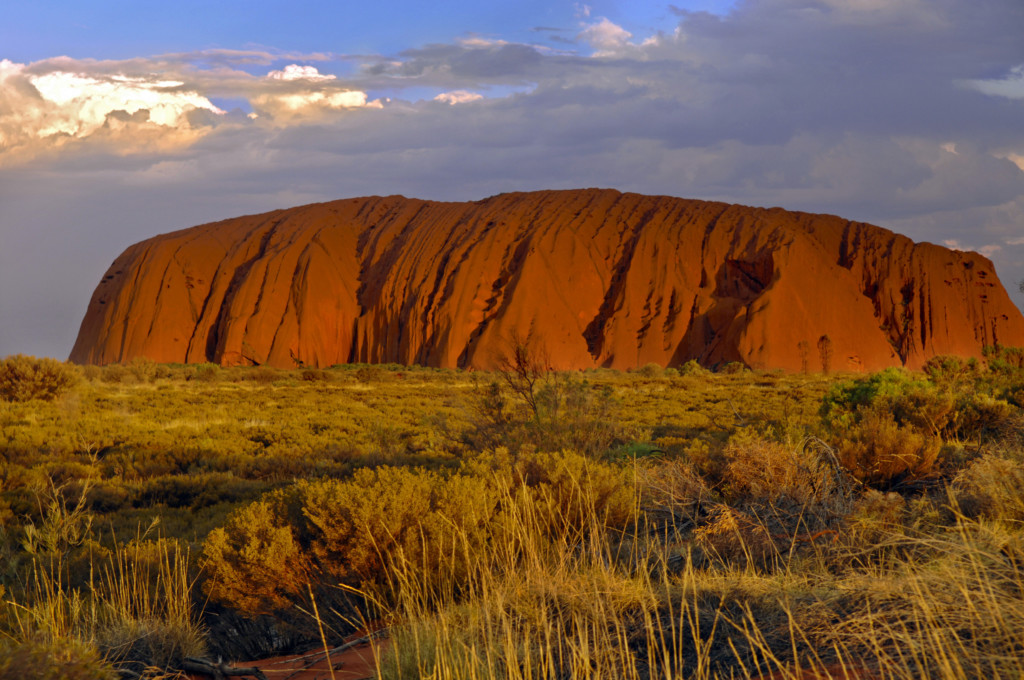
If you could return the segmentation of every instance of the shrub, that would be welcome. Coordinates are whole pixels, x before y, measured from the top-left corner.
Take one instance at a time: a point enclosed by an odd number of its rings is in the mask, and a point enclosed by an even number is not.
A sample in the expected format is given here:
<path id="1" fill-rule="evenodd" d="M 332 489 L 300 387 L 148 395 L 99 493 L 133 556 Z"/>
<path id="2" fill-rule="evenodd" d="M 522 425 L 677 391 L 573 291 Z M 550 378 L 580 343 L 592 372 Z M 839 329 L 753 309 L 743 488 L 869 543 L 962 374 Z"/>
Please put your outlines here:
<path id="1" fill-rule="evenodd" d="M 158 365 L 153 360 L 143 357 L 135 357 L 127 364 L 126 368 L 134 378 L 136 382 L 142 383 L 155 381 L 156 379 Z"/>
<path id="2" fill-rule="evenodd" d="M 693 536 L 695 546 L 707 557 L 728 564 L 737 564 L 755 566 L 764 566 L 781 554 L 781 549 L 763 522 L 735 508 L 720 505 L 713 508 L 707 522 L 695 530 Z"/>
<path id="3" fill-rule="evenodd" d="M 346 481 L 328 479 L 299 483 L 291 492 L 277 492 L 233 514 L 223 529 L 213 530 L 205 543 L 203 563 L 209 576 L 205 589 L 212 599 L 253 615 L 283 609 L 310 584 L 342 583 L 358 587 L 379 586 L 394 594 L 403 586 L 393 581 L 396 572 L 417 573 L 418 587 L 430 592 L 460 588 L 472 575 L 495 559 L 516 559 L 514 548 L 497 555 L 495 546 L 513 546 L 524 539 L 517 527 L 528 518 L 531 535 L 539 540 L 559 540 L 595 529 L 626 526 L 635 517 L 634 485 L 623 470 L 573 453 L 524 456 L 516 461 L 501 453 L 469 463 L 463 472 L 445 477 L 433 471 L 397 467 L 363 468 Z"/>
<path id="4" fill-rule="evenodd" d="M 0 362 L 0 399 L 16 402 L 22 402 L 36 399 L 51 401 L 73 388 L 79 381 L 81 377 L 79 370 L 73 365 L 62 363 L 50 358 L 38 358 L 21 354 L 7 357 Z"/>
<path id="5" fill-rule="evenodd" d="M 907 483 L 937 475 L 936 465 L 941 447 L 941 440 L 907 427 L 901 427 L 890 414 L 870 412 L 854 425 L 834 431 L 834 442 L 840 462 L 856 479 L 872 487 L 885 490 Z"/>
<path id="6" fill-rule="evenodd" d="M 525 486 L 530 492 L 518 500 L 530 503 L 530 512 L 538 513 L 538 526 L 547 530 L 551 537 L 563 536 L 566 532 L 582 533 L 596 527 L 621 529 L 633 521 L 637 507 L 636 486 L 631 474 L 625 469 L 615 465 L 599 462 L 578 453 L 561 452 L 519 457 L 512 470 L 515 484 Z"/>
<path id="7" fill-rule="evenodd" d="M 936 436 L 946 428 L 954 414 L 954 399 L 951 394 L 901 369 L 891 368 L 861 379 L 844 381 L 833 386 L 822 400 L 821 414 L 828 426 L 841 427 L 853 425 L 870 412 L 890 414 L 898 426 L 904 426 Z"/>
<path id="8" fill-rule="evenodd" d="M 976 461 L 957 476 L 952 487 L 952 493 L 957 504 L 964 514 L 971 517 L 983 517 L 1016 521 L 1024 521 L 1024 469 L 1018 462 L 991 455 L 987 455 Z"/>
<path id="9" fill-rule="evenodd" d="M 831 460 L 811 446 L 800 446 L 790 442 L 778 442 L 744 433 L 733 437 L 725 449 L 724 456 L 727 461 L 723 475 L 725 498 L 737 506 L 742 504 L 771 507 L 776 511 L 794 509 L 800 514 L 812 513 L 820 505 L 844 501 L 845 485 L 841 474 L 830 466 Z"/>
<path id="10" fill-rule="evenodd" d="M 444 581 L 459 580 L 470 569 L 464 558 L 466 548 L 472 554 L 484 551 L 499 504 L 496 489 L 484 479 L 459 475 L 444 479 L 434 472 L 401 468 L 380 468 L 376 470 L 361 469 L 347 483 L 330 480 L 302 485 L 302 513 L 308 521 L 307 530 L 312 534 L 311 550 L 322 570 L 333 577 L 352 584 L 384 581 L 395 560 L 413 564 L 424 576 L 431 575 Z"/>
<path id="11" fill-rule="evenodd" d="M 547 452 L 571 450 L 597 457 L 607 454 L 617 444 L 627 440 L 621 423 L 619 402 L 608 385 L 597 386 L 573 373 L 538 372 L 522 375 L 510 371 L 503 376 L 502 382 L 476 383 L 469 406 L 472 410 L 471 427 L 465 434 L 466 443 L 479 451 L 501 447 L 514 451 L 527 447 Z"/>
<path id="12" fill-rule="evenodd" d="M 204 543 L 202 564 L 208 575 L 204 590 L 213 600 L 227 603 L 244 612 L 252 614 L 265 613 L 286 607 L 309 581 L 309 562 L 295 537 L 285 506 L 287 498 L 279 493 L 244 507 L 231 515 L 224 527 L 213 530 Z"/>
<path id="13" fill-rule="evenodd" d="M 706 376 L 711 372 L 695 360 L 691 359 L 678 368 L 680 374 L 684 376 Z"/>
<path id="14" fill-rule="evenodd" d="M 843 537 L 850 546 L 859 546 L 864 548 L 884 543 L 886 539 L 903 532 L 907 503 L 903 496 L 893 492 L 884 493 L 870 488 L 858 499 L 846 525 L 846 530 Z"/>
<path id="15" fill-rule="evenodd" d="M 287 372 L 281 371 L 270 366 L 263 365 L 252 367 L 237 367 L 231 374 L 231 379 L 235 382 L 251 382 L 261 384 L 268 385 L 281 378 L 287 376 Z"/>
<path id="16" fill-rule="evenodd" d="M 306 368 L 302 370 L 300 376 L 303 381 L 310 382 L 325 382 L 330 380 L 331 376 L 328 371 L 321 369 Z"/>
<path id="17" fill-rule="evenodd" d="M 1024 348 L 1016 347 L 990 346 L 983 349 L 983 353 L 990 370 L 997 373 L 1008 374 L 1019 373 L 1024 367 Z"/>
<path id="18" fill-rule="evenodd" d="M 1009 402 L 996 398 L 991 395 L 970 390 L 966 390 L 957 398 L 954 412 L 950 418 L 944 433 L 948 437 L 976 441 L 980 444 L 987 438 L 1001 434 L 1012 426 L 1016 410 Z"/>
<path id="19" fill-rule="evenodd" d="M 196 366 L 193 373 L 189 377 L 189 379 L 209 383 L 218 381 L 221 377 L 221 368 L 218 364 L 210 363 L 204 363 Z"/>
<path id="20" fill-rule="evenodd" d="M 936 385 L 951 390 L 959 390 L 971 385 L 980 373 L 980 367 L 976 359 L 972 358 L 965 360 L 959 357 L 946 355 L 941 355 L 930 358 L 921 369 L 927 375 L 930 381 Z"/>
<path id="21" fill-rule="evenodd" d="M 39 642 L 19 644 L 8 641 L 0 642 L 0 678 L 19 678 L 19 680 L 113 680 L 118 677 L 112 668 L 101 659 L 95 649 L 75 640 L 60 640 L 47 643 Z"/>
<path id="22" fill-rule="evenodd" d="M 130 374 L 128 370 L 123 364 L 107 364 L 101 368 L 101 380 L 106 383 L 113 383 L 115 384 L 125 382 L 128 378 Z"/>
<path id="23" fill-rule="evenodd" d="M 655 378 L 660 377 L 663 373 L 663 367 L 657 363 L 651 362 L 637 369 L 636 372 L 644 378 Z"/>
<path id="24" fill-rule="evenodd" d="M 823 399 L 820 412 L 832 444 L 837 450 L 840 461 L 854 477 L 870 486 L 885 490 L 913 481 L 935 476 L 938 472 L 939 453 L 942 447 L 942 435 L 956 429 L 957 413 L 955 399 L 951 391 L 940 388 L 901 369 L 888 369 L 861 379 L 842 382 L 832 387 Z"/>
<path id="25" fill-rule="evenodd" d="M 383 381 L 386 377 L 386 371 L 379 365 L 370 364 L 360 366 L 354 370 L 354 376 L 359 383 L 366 384 L 371 384 Z"/>

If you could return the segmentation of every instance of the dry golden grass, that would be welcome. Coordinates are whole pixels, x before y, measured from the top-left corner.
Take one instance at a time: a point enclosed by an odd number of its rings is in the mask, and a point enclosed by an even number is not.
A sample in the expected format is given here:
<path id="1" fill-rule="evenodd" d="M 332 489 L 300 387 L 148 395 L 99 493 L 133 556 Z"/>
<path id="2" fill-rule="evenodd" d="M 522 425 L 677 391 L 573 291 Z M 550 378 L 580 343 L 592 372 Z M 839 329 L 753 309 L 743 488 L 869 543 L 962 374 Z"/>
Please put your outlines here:
<path id="1" fill-rule="evenodd" d="M 0 589 L 0 668 L 20 668 L 42 648 L 65 648 L 67 669 L 83 664 L 79 677 L 103 677 L 112 666 L 153 674 L 204 648 L 231 655 L 256 638 L 267 652 L 303 643 L 318 648 L 370 621 L 386 621 L 391 640 L 378 648 L 379 673 L 385 678 L 808 678 L 919 678 L 1024 677 L 1024 475 L 1024 424 L 1018 399 L 1024 380 L 1017 369 L 937 362 L 926 376 L 892 372 L 868 378 L 662 370 L 539 376 L 532 405 L 492 377 L 400 367 L 357 367 L 308 372 L 136 364 L 85 371 L 87 380 L 54 401 L 0 402 Z M 165 539 L 137 534 L 156 516 Z"/>

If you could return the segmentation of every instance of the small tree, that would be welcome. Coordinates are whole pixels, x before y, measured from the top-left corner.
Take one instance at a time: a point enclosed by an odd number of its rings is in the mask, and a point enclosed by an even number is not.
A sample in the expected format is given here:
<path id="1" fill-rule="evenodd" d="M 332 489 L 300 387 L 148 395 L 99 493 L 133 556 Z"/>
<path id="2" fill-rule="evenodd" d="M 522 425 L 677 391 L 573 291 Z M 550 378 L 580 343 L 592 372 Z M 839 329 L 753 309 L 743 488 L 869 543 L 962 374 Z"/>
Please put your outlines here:
<path id="1" fill-rule="evenodd" d="M 821 363 L 822 373 L 827 374 L 830 372 L 831 362 L 833 351 L 832 342 L 829 336 L 825 334 L 818 339 L 817 346 Z"/>
<path id="2" fill-rule="evenodd" d="M 499 360 L 499 370 L 503 381 L 513 393 L 523 399 L 529 408 L 535 421 L 539 424 L 541 417 L 541 410 L 538 400 L 540 388 L 549 372 L 549 361 L 546 351 L 534 340 L 532 332 L 524 338 L 518 331 L 513 330 L 509 337 L 507 352 L 502 354 Z"/>
<path id="3" fill-rule="evenodd" d="M 74 387 L 80 381 L 80 373 L 77 367 L 49 358 L 38 358 L 21 354 L 7 357 L 0 362 L 0 400 L 21 402 L 36 399 L 50 401 Z"/>
<path id="4" fill-rule="evenodd" d="M 612 390 L 595 386 L 574 372 L 553 370 L 548 354 L 539 340 L 530 334 L 525 337 L 513 330 L 507 338 L 504 352 L 497 357 L 498 371 L 496 379 L 485 384 L 477 384 L 470 407 L 474 410 L 473 426 L 466 434 L 466 442 L 475 448 L 495 448 L 501 446 L 517 453 L 525 444 L 542 451 L 574 450 L 585 455 L 600 456 L 606 454 L 622 437 L 621 419 L 617 417 L 618 402 Z"/>

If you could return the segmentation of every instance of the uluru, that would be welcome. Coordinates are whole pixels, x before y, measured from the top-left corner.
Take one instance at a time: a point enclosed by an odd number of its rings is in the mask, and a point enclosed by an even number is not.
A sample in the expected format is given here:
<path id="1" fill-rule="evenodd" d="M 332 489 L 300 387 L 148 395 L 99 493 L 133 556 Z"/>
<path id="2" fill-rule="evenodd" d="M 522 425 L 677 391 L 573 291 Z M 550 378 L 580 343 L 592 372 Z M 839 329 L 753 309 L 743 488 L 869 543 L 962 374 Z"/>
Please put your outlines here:
<path id="1" fill-rule="evenodd" d="M 919 367 L 934 355 L 979 356 L 986 345 L 1024 345 L 1024 321 L 985 256 L 914 241 L 880 227 L 829 216 L 679 198 L 589 189 L 502 194 L 475 202 L 437 202 L 393 196 L 346 199 L 225 220 L 154 237 L 129 247 L 114 261 L 93 294 L 70 358 L 73 362 L 103 364 L 143 357 L 161 362 L 214 362 L 222 364 L 320 367 L 353 362 L 389 362 L 444 367 L 492 368 L 514 335 L 541 346 L 553 368 L 672 366 L 693 359 L 710 366 L 739 361 L 752 368 L 798 370 L 819 365 L 819 344 L 825 343 L 833 370 L 875 370 L 891 366 Z"/>

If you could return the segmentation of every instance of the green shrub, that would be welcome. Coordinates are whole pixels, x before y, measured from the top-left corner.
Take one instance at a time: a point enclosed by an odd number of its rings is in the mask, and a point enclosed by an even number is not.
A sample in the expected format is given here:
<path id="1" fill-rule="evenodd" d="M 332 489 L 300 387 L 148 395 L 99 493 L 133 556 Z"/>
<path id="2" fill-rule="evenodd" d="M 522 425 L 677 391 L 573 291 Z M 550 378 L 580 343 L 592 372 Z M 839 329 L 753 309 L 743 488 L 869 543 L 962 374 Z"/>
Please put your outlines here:
<path id="1" fill-rule="evenodd" d="M 897 425 L 910 427 L 915 430 L 937 436 L 947 427 L 954 413 L 954 398 L 952 394 L 902 369 L 892 368 L 860 379 L 840 382 L 832 387 L 822 400 L 821 415 L 829 426 L 849 426 L 859 421 L 869 412 L 890 413 Z"/>
<path id="2" fill-rule="evenodd" d="M 949 419 L 944 433 L 947 437 L 962 440 L 975 441 L 980 444 L 987 439 L 1000 434 L 1012 426 L 1015 416 L 1019 412 L 1009 402 L 996 398 L 991 395 L 970 390 L 965 390 L 956 399 L 954 412 Z"/>
<path id="3" fill-rule="evenodd" d="M 503 382 L 491 381 L 485 384 L 476 383 L 470 402 L 472 413 L 470 428 L 463 436 L 467 444 L 478 451 L 503 447 L 515 452 L 525 448 L 548 452 L 570 450 L 596 457 L 604 456 L 618 444 L 629 441 L 621 424 L 620 405 L 609 385 L 596 385 L 570 372 L 541 372 L 529 383 L 511 372 L 503 376 Z"/>
<path id="4" fill-rule="evenodd" d="M 651 362 L 637 369 L 636 372 L 644 378 L 655 378 L 660 377 L 663 373 L 663 367 L 657 363 Z"/>
<path id="5" fill-rule="evenodd" d="M 974 381 L 980 376 L 980 366 L 977 360 L 973 358 L 965 360 L 960 357 L 945 355 L 931 357 L 925 364 L 922 369 L 932 383 L 941 387 L 952 390 L 959 390 L 973 385 Z"/>
<path id="6" fill-rule="evenodd" d="M 136 357 L 127 364 L 126 368 L 134 378 L 135 381 L 141 383 L 152 382 L 156 380 L 157 369 L 158 365 L 153 360 L 143 357 Z"/>
<path id="7" fill-rule="evenodd" d="M 820 412 L 831 442 L 838 454 L 840 461 L 855 478 L 875 488 L 890 489 L 904 483 L 935 476 L 939 471 L 939 453 L 942 447 L 942 435 L 954 429 L 957 415 L 954 393 L 895 367 L 861 379 L 842 382 L 832 387 L 823 399 Z"/>
<path id="8" fill-rule="evenodd" d="M 418 587 L 431 591 L 457 589 L 493 559 L 515 559 L 514 549 L 496 556 L 494 545 L 516 545 L 524 537 L 508 535 L 528 517 L 532 534 L 540 540 L 557 540 L 595 529 L 626 526 L 635 517 L 635 487 L 624 470 L 577 454 L 525 454 L 515 460 L 505 454 L 488 455 L 467 465 L 464 472 L 445 476 L 433 471 L 397 467 L 363 468 L 346 481 L 328 479 L 301 482 L 288 492 L 277 492 L 233 514 L 223 528 L 212 531 L 204 547 L 203 563 L 209 578 L 204 589 L 213 600 L 252 614 L 282 610 L 309 586 L 342 583 L 359 587 L 378 586 L 394 592 L 403 586 L 392 581 L 397 569 L 418 574 Z"/>
<path id="9" fill-rule="evenodd" d="M 684 376 L 703 376 L 707 375 L 711 372 L 695 360 L 691 359 L 678 368 L 680 374 Z"/>
<path id="10" fill-rule="evenodd" d="M 376 470 L 361 469 L 347 483 L 330 480 L 302 485 L 303 512 L 312 535 L 311 550 L 324 572 L 347 583 L 380 582 L 395 559 L 413 564 L 425 575 L 432 575 L 446 580 L 464 575 L 470 567 L 462 558 L 467 548 L 473 553 L 485 551 L 491 523 L 499 506 L 497 491 L 486 479 L 456 475 L 443 480 L 437 473 L 403 468 L 380 468 Z"/>
<path id="11" fill-rule="evenodd" d="M 196 381 L 209 383 L 216 382 L 221 379 L 222 370 L 219 364 L 207 363 L 197 365 L 189 378 Z"/>
<path id="12" fill-rule="evenodd" d="M 101 368 L 101 380 L 106 383 L 118 384 L 126 381 L 131 374 L 124 365 L 115 363 L 106 365 Z"/>
<path id="13" fill-rule="evenodd" d="M 0 399 L 15 402 L 23 402 L 35 399 L 51 401 L 72 389 L 80 381 L 81 375 L 77 367 L 48 358 L 38 358 L 21 354 L 7 357 L 0 362 Z"/>
<path id="14" fill-rule="evenodd" d="M 1003 374 L 1010 374 L 1019 373 L 1024 367 L 1024 348 L 1016 347 L 990 346 L 984 348 L 983 353 L 990 371 Z"/>
<path id="15" fill-rule="evenodd" d="M 287 606 L 309 581 L 310 568 L 309 560 L 296 539 L 286 507 L 287 497 L 278 493 L 240 509 L 230 516 L 225 526 L 212 531 L 204 542 L 202 563 L 208 577 L 203 590 L 215 601 L 228 603 L 241 611 L 251 614 L 267 613 Z"/>

